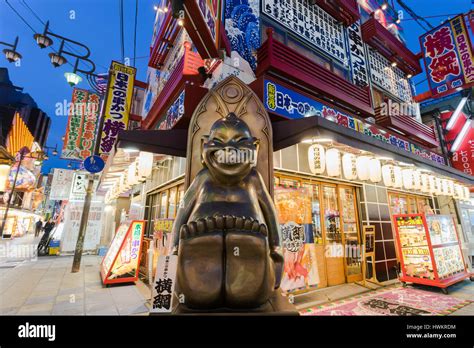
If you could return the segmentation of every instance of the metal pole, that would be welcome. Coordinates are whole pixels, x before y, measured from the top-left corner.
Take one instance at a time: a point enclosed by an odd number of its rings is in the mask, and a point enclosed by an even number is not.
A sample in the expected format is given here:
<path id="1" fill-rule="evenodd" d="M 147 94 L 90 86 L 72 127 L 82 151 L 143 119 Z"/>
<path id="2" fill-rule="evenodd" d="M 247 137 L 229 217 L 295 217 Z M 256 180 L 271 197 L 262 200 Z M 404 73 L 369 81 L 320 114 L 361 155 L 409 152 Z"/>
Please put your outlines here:
<path id="1" fill-rule="evenodd" d="M 83 211 L 81 218 L 78 237 L 77 241 L 74 255 L 72 268 L 71 272 L 74 273 L 79 272 L 83 250 L 83 246 L 85 237 L 87 224 L 90 208 L 92 197 L 93 186 L 94 180 L 94 174 L 88 174 L 88 182 L 85 199 Z"/>
<path id="2" fill-rule="evenodd" d="M 6 208 L 0 231 L 1 233 L 1 237 L 3 238 L 4 233 L 4 229 L 9 210 L 16 185 L 17 178 L 19 173 L 22 161 L 24 157 L 23 153 L 20 153 L 20 158 L 16 174 L 13 182 L 11 194 L 9 197 Z"/>

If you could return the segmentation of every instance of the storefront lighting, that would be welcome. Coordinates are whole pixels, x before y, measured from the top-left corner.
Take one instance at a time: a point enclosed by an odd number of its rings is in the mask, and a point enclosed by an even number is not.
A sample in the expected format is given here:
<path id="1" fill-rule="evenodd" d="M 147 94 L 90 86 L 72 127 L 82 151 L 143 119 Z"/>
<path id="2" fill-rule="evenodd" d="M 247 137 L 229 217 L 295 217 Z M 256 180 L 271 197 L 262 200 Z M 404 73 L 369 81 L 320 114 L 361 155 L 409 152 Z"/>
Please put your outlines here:
<path id="1" fill-rule="evenodd" d="M 461 112 L 465 105 L 468 99 L 467 97 L 463 97 L 457 106 L 455 110 L 451 116 L 446 126 L 446 130 L 448 130 L 448 131 L 452 129 L 456 123 L 461 113 Z"/>
<path id="2" fill-rule="evenodd" d="M 47 36 L 42 34 L 34 34 L 34 38 L 41 49 L 43 49 L 52 45 L 53 44 L 53 40 Z"/>
<path id="3" fill-rule="evenodd" d="M 356 166 L 358 179 L 364 181 L 369 180 L 370 176 L 370 169 L 369 171 L 370 161 L 371 157 L 367 156 L 359 156 L 356 161 Z"/>
<path id="4" fill-rule="evenodd" d="M 301 142 L 306 144 L 321 143 L 331 143 L 333 140 L 329 138 L 313 138 L 309 139 L 305 139 Z"/>
<path id="5" fill-rule="evenodd" d="M 405 76 L 407 77 L 405 78 L 409 79 L 413 77 L 413 75 L 411 74 L 409 74 Z"/>
<path id="6" fill-rule="evenodd" d="M 122 150 L 126 153 L 134 153 L 140 151 L 136 148 L 125 148 Z"/>
<path id="7" fill-rule="evenodd" d="M 393 161 L 393 158 L 386 156 L 377 156 L 376 158 L 381 161 Z"/>
<path id="8" fill-rule="evenodd" d="M 392 67 L 396 67 L 397 66 L 397 62 L 392 62 L 391 65 Z"/>
<path id="9" fill-rule="evenodd" d="M 406 190 L 410 190 L 414 189 L 413 170 L 411 169 L 404 169 L 403 171 L 402 169 L 403 186 Z"/>
<path id="10" fill-rule="evenodd" d="M 430 186 L 429 175 L 427 174 L 422 174 L 420 175 L 421 181 L 421 191 L 424 193 L 431 193 L 430 190 Z"/>
<path id="11" fill-rule="evenodd" d="M 400 24 L 401 22 L 400 18 L 397 18 L 395 22 L 396 24 Z"/>
<path id="12" fill-rule="evenodd" d="M 0 192 L 5 192 L 9 173 L 10 171 L 10 166 L 6 164 L 0 164 Z"/>
<path id="13" fill-rule="evenodd" d="M 184 24 L 184 23 L 183 19 L 179 19 L 177 22 L 177 23 L 179 26 L 183 26 Z"/>
<path id="14" fill-rule="evenodd" d="M 310 171 L 314 174 L 320 174 L 324 173 L 326 166 L 326 154 L 325 150 L 323 146 L 318 144 L 312 144 L 308 149 L 308 156 Z"/>
<path id="15" fill-rule="evenodd" d="M 333 148 L 326 151 L 326 165 L 327 175 L 333 177 L 337 177 L 341 175 L 341 166 L 340 151 L 337 149 Z"/>
<path id="16" fill-rule="evenodd" d="M 51 63 L 54 67 L 58 67 L 62 65 L 67 62 L 67 59 L 61 55 L 59 54 L 53 53 L 49 53 L 49 55 Z"/>
<path id="17" fill-rule="evenodd" d="M 159 10 L 158 6 L 155 5 L 154 8 L 155 11 L 158 11 Z"/>
<path id="18" fill-rule="evenodd" d="M 137 159 L 137 171 L 139 179 L 140 180 L 146 179 L 146 178 L 152 174 L 153 166 L 153 161 L 154 157 L 153 153 L 141 151 Z"/>
<path id="19" fill-rule="evenodd" d="M 413 170 L 413 189 L 418 191 L 421 190 L 421 172 L 417 170 Z"/>
<path id="20" fill-rule="evenodd" d="M 80 83 L 82 81 L 82 77 L 72 72 L 67 72 L 63 75 L 65 76 L 68 83 L 71 87 L 73 87 Z"/>
<path id="21" fill-rule="evenodd" d="M 383 166 L 382 167 L 382 174 L 383 182 L 386 187 L 395 187 L 395 180 L 394 169 L 393 171 L 394 166 L 392 165 L 385 165 Z"/>
<path id="22" fill-rule="evenodd" d="M 398 188 L 402 188 L 403 185 L 402 170 L 400 167 L 396 166 L 394 166 L 393 169 L 394 171 L 395 185 L 394 187 Z"/>
<path id="23" fill-rule="evenodd" d="M 451 148 L 451 152 L 453 152 L 453 153 L 457 151 L 463 142 L 464 139 L 468 131 L 472 128 L 473 124 L 473 120 L 472 119 L 468 119 L 463 126 L 461 130 L 457 136 Z"/>
<path id="24" fill-rule="evenodd" d="M 374 158 L 370 160 L 369 173 L 369 178 L 371 182 L 376 183 L 380 182 L 382 179 L 381 167 L 381 163 L 379 159 Z"/>
<path id="25" fill-rule="evenodd" d="M 42 162 L 38 159 L 37 158 L 34 162 L 35 167 L 36 166 L 40 166 Z"/>
<path id="26" fill-rule="evenodd" d="M 357 159 L 355 155 L 348 153 L 347 153 L 342 156 L 342 163 L 343 175 L 345 179 L 349 180 L 353 180 L 357 179 L 357 170 L 356 161 Z"/>
<path id="27" fill-rule="evenodd" d="M 396 163 L 399 163 L 397 164 L 401 166 L 412 167 L 415 165 L 411 163 L 402 162 L 400 161 Z"/>
<path id="28" fill-rule="evenodd" d="M 463 187 L 464 194 L 463 197 L 465 201 L 466 199 L 466 201 L 470 200 L 470 189 L 467 187 Z"/>
<path id="29" fill-rule="evenodd" d="M 381 9 L 385 11 L 388 7 L 388 3 L 386 2 L 385 2 L 381 5 Z"/>
<path id="30" fill-rule="evenodd" d="M 438 195 L 442 195 L 443 193 L 442 185 L 442 181 L 441 178 L 435 177 L 436 187 L 436 194 Z"/>

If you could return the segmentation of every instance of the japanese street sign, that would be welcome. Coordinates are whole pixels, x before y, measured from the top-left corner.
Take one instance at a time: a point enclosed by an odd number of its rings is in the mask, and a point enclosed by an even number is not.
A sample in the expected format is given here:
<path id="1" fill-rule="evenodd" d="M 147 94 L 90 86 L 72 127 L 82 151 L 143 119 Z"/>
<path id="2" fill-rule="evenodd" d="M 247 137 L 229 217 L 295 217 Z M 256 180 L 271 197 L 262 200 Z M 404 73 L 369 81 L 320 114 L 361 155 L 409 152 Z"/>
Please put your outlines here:
<path id="1" fill-rule="evenodd" d="M 82 89 L 74 88 L 72 98 L 69 109 L 69 118 L 63 148 L 61 154 L 61 158 L 77 160 L 82 160 L 91 155 L 95 145 L 95 140 L 97 132 L 99 111 L 100 98 L 98 94 L 87 91 Z"/>
<path id="2" fill-rule="evenodd" d="M 158 257 L 158 262 L 152 293 L 152 307 L 150 310 L 151 313 L 167 313 L 171 312 L 173 307 L 172 304 L 173 294 L 176 282 L 177 260 L 177 255 L 162 255 Z"/>
<path id="3" fill-rule="evenodd" d="M 85 159 L 84 162 L 84 167 L 88 172 L 93 173 L 97 173 L 103 170 L 105 166 L 105 163 L 100 156 L 93 155 L 95 156 L 90 156 Z"/>
<path id="4" fill-rule="evenodd" d="M 454 18 L 444 23 L 420 37 L 420 43 L 424 58 L 425 66 L 431 91 L 434 96 L 441 93 L 445 93 L 460 88 L 467 88 L 474 83 L 474 71 L 473 54 L 469 35 L 466 29 L 464 15 L 459 15 Z"/>
<path id="5" fill-rule="evenodd" d="M 111 65 L 110 70 L 104 114 L 104 121 L 100 139 L 99 154 L 105 161 L 112 149 L 116 141 L 119 131 L 128 129 L 128 123 L 131 107 L 136 69 L 114 61 Z"/>

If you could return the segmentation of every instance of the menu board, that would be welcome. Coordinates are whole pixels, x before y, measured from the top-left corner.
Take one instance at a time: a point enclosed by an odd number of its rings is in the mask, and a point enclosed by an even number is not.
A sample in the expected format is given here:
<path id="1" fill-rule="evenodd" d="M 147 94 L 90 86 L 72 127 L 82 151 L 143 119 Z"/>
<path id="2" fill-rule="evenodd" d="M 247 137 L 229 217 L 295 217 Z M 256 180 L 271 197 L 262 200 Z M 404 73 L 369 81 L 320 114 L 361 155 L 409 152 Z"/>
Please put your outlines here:
<path id="1" fill-rule="evenodd" d="M 431 243 L 433 247 L 433 253 L 439 278 L 444 278 L 449 277 L 457 273 L 464 272 L 465 268 L 463 261 L 463 259 L 459 245 L 455 225 L 452 217 L 448 215 L 427 215 L 426 219 L 430 235 Z"/>
<path id="2" fill-rule="evenodd" d="M 281 289 L 286 292 L 305 289 L 311 287 L 317 286 L 319 282 L 319 276 L 316 257 L 316 252 L 312 230 L 311 199 L 307 188 L 290 188 L 276 187 L 274 195 L 281 230 L 283 251 L 284 255 L 284 271 L 281 283 Z"/>
<path id="3" fill-rule="evenodd" d="M 404 274 L 410 277 L 421 278 L 433 280 L 435 279 L 432 260 L 427 239 L 427 232 L 421 215 L 413 215 L 411 216 L 396 216 L 395 221 L 403 260 Z"/>
<path id="4" fill-rule="evenodd" d="M 116 234 L 103 260 L 101 267 L 101 272 L 102 280 L 104 284 L 124 282 L 132 282 L 138 280 L 138 268 L 144 232 L 145 221 L 135 220 L 131 222 L 122 224 L 118 229 Z"/>

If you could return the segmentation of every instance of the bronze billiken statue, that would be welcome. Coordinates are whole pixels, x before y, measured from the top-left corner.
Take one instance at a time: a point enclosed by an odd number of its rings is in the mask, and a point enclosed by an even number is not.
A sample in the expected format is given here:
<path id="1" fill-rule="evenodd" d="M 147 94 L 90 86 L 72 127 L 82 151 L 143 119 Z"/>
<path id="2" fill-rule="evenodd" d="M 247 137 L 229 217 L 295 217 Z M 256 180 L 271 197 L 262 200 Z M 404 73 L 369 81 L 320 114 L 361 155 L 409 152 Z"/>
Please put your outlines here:
<path id="1" fill-rule="evenodd" d="M 204 167 L 196 176 L 185 194 L 173 225 L 174 251 L 178 253 L 177 289 L 178 293 L 184 295 L 184 306 L 194 309 L 215 309 L 219 308 L 240 309 L 248 309 L 259 308 L 268 301 L 280 284 L 283 263 L 283 259 L 279 251 L 279 226 L 273 201 L 260 175 L 255 168 L 259 141 L 251 135 L 248 125 L 231 112 L 224 118 L 218 120 L 212 125 L 209 135 L 204 137 L 202 148 L 202 159 Z"/>

